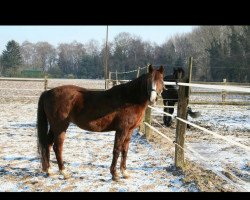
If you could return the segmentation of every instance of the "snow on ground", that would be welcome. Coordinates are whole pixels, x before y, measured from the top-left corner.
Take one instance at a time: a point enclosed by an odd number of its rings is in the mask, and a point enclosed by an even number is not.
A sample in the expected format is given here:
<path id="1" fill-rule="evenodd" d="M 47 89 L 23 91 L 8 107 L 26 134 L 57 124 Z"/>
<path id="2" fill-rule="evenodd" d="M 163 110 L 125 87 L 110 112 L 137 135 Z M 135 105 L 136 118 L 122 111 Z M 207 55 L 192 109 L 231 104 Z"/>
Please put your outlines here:
<path id="1" fill-rule="evenodd" d="M 216 94 L 202 94 L 198 93 L 196 94 L 191 94 L 190 99 L 190 101 L 197 101 L 212 102 L 216 103 L 217 102 L 222 102 L 222 95 L 220 93 Z M 250 95 L 242 94 L 241 95 L 237 94 L 227 94 L 225 98 L 225 101 L 228 102 L 233 102 L 238 103 L 250 101 Z"/>
<path id="2" fill-rule="evenodd" d="M 189 118 L 191 122 L 195 122 L 199 124 L 206 123 L 206 126 L 211 126 L 211 127 L 214 131 L 218 131 L 223 129 L 224 131 L 228 131 L 228 133 L 231 133 L 235 131 L 235 130 L 239 130 L 245 132 L 250 132 L 250 106 L 244 106 L 222 105 L 191 105 L 193 111 L 200 111 L 201 113 L 201 117 L 194 119 L 193 120 L 190 116 Z"/>
<path id="3" fill-rule="evenodd" d="M 43 83 L 0 81 L 0 103 L 1 109 L 0 115 L 1 119 L 0 128 L 0 191 L 121 191 L 141 191 L 145 192 L 154 191 L 171 191 L 175 192 L 190 191 L 207 191 L 199 188 L 194 180 L 185 183 L 183 174 L 174 172 L 172 168 L 174 161 L 168 146 L 164 146 L 165 149 L 153 141 L 148 142 L 135 130 L 129 148 L 127 163 L 127 168 L 131 175 L 131 179 L 125 179 L 121 178 L 120 182 L 112 182 L 109 170 L 112 158 L 112 153 L 114 136 L 114 132 L 97 133 L 84 131 L 71 124 L 69 128 L 66 137 L 63 154 L 66 168 L 71 172 L 71 178 L 65 181 L 62 176 L 58 174 L 58 169 L 55 157 L 51 151 L 52 171 L 56 174 L 51 177 L 45 177 L 41 170 L 41 166 L 37 155 L 36 126 L 37 97 L 20 98 L 19 96 L 38 96 L 43 88 Z M 227 176 L 237 184 L 250 192 L 250 168 L 249 153 L 245 150 L 227 143 L 197 129 L 191 127 L 186 134 L 186 143 L 203 156 L 209 160 L 208 164 L 214 169 L 224 173 L 229 172 L 238 178 Z M 249 106 L 236 106 L 196 105 L 192 105 L 193 111 L 201 111 L 201 117 L 195 119 L 189 118 L 190 121 L 224 136 L 248 146 L 250 145 L 250 110 Z M 72 83 L 83 87 L 101 89 L 102 84 L 100 80 L 95 80 L 96 85 L 87 80 L 49 80 L 49 87 L 53 87 L 59 85 Z M 175 124 L 171 127 L 165 129 L 165 133 L 174 140 L 175 132 Z M 188 159 L 193 160 L 196 164 L 203 163 L 193 156 L 189 156 Z M 20 90 L 22 89 L 37 89 L 32 91 Z M 5 88 L 18 89 L 14 91 L 1 88 Z M 160 122 L 162 123 L 162 117 L 158 117 Z M 249 96 L 247 96 L 244 100 L 249 100 Z M 209 97 L 203 97 L 204 100 Z M 117 167 L 119 170 L 119 161 Z M 176 116 L 176 108 L 174 114 Z M 2 97 L 5 95 L 9 97 Z"/>
<path id="4" fill-rule="evenodd" d="M 231 144 L 223 140 L 216 138 L 210 134 L 204 132 L 198 129 L 192 127 L 186 131 L 186 144 L 190 146 L 204 158 L 207 160 L 205 162 L 198 158 L 194 155 L 190 154 L 186 156 L 189 159 L 201 164 L 205 164 L 213 169 L 223 173 L 228 172 L 236 176 L 237 177 L 228 177 L 246 190 L 250 192 L 250 152 L 240 147 Z M 191 105 L 193 111 L 197 111 L 201 112 L 201 116 L 198 118 L 187 117 L 189 121 L 223 136 L 250 147 L 250 106 L 213 105 Z M 176 124 L 174 120 L 172 127 L 161 130 L 174 140 Z M 177 116 L 177 108 L 172 115 Z M 162 117 L 156 117 L 158 121 L 162 121 Z"/>
<path id="5" fill-rule="evenodd" d="M 199 140 L 192 142 L 191 140 L 188 144 L 190 145 L 198 152 L 209 161 L 209 165 L 213 168 L 222 171 L 224 167 L 224 171 L 228 171 L 233 174 L 238 178 L 238 183 L 242 186 L 248 191 L 250 191 L 250 170 L 249 166 L 250 158 L 250 152 L 240 147 L 231 144 L 223 140 L 215 138 L 208 140 L 203 140 L 207 137 L 212 136 L 203 132 L 202 131 L 203 136 Z M 202 114 L 201 118 L 193 119 L 189 118 L 190 121 L 202 126 L 206 126 L 210 130 L 211 130 L 232 140 L 238 142 L 247 146 L 250 146 L 250 111 L 249 106 L 228 106 L 224 105 L 222 106 L 208 105 L 206 106 L 202 105 L 202 109 L 200 110 Z M 195 134 L 193 129 L 186 133 L 190 135 Z"/>
<path id="6" fill-rule="evenodd" d="M 173 163 L 173 159 L 167 156 L 147 142 L 138 132 L 134 132 L 130 145 L 127 162 L 127 168 L 131 175 L 131 179 L 122 179 L 117 183 L 111 180 L 109 169 L 111 163 L 114 137 L 114 132 L 97 133 L 84 131 L 78 128 L 74 125 L 71 125 L 68 130 L 65 142 L 63 154 L 66 168 L 70 171 L 72 175 L 70 179 L 64 180 L 61 174 L 59 175 L 55 157 L 53 152 L 51 153 L 52 169 L 55 175 L 47 178 L 40 172 L 41 166 L 37 157 L 36 120 L 36 116 L 37 104 L 33 102 L 23 103 L 6 103 L 1 105 L 1 118 L 0 133 L 1 137 L 0 144 L 0 191 L 10 191 L 14 192 L 19 191 L 101 191 L 105 192 L 112 191 L 118 191 L 122 192 L 129 191 L 171 191 L 175 192 L 188 191 L 199 191 L 194 183 L 184 184 L 182 181 L 183 175 L 175 176 L 170 172 L 166 172 L 166 168 Z M 119 163 L 117 167 L 119 170 Z"/>

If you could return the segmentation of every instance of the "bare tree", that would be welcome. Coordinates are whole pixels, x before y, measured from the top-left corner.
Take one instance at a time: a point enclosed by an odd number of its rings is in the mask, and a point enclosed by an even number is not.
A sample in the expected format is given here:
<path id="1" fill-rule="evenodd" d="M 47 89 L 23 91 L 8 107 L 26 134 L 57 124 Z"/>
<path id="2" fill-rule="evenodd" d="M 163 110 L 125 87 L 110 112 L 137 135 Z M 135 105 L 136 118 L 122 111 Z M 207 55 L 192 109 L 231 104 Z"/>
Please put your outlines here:
<path id="1" fill-rule="evenodd" d="M 25 68 L 32 68 L 36 67 L 34 66 L 35 50 L 35 44 L 32 43 L 26 40 L 27 41 L 24 41 L 21 45 L 21 53 L 23 61 L 23 64 Z"/>
<path id="2" fill-rule="evenodd" d="M 39 42 L 35 44 L 35 57 L 36 61 L 35 62 L 44 72 L 46 71 L 55 64 L 56 64 L 56 50 L 52 45 L 47 42 Z"/>
<path id="3" fill-rule="evenodd" d="M 80 66 L 80 61 L 82 57 L 86 54 L 86 49 L 85 49 L 83 44 L 79 43 L 80 42 L 73 41 L 73 42 L 69 44 L 63 43 L 59 44 L 58 49 L 58 56 L 59 56 L 58 60 L 58 64 L 64 74 L 69 74 L 71 73 L 75 75 L 76 77 Z"/>

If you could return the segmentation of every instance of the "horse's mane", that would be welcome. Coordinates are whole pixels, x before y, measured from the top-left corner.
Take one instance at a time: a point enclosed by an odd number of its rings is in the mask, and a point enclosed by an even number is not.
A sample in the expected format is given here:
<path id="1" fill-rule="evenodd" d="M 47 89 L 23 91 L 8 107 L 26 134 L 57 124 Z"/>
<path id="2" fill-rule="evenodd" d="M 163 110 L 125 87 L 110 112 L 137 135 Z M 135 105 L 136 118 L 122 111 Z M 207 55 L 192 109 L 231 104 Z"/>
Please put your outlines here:
<path id="1" fill-rule="evenodd" d="M 116 92 L 120 94 L 122 99 L 130 102 L 139 103 L 140 103 L 146 99 L 148 99 L 149 98 L 148 89 L 149 73 L 145 73 L 147 74 L 143 74 L 137 78 L 129 82 L 114 86 L 110 89 L 106 91 L 109 93 L 114 93 Z"/>
<path id="2" fill-rule="evenodd" d="M 174 67 L 173 69 L 173 73 L 170 75 L 168 75 L 164 77 L 164 81 L 176 81 L 176 76 L 175 78 L 176 73 L 180 73 L 181 71 L 182 75 L 182 78 L 185 77 L 185 71 L 183 67 Z"/>

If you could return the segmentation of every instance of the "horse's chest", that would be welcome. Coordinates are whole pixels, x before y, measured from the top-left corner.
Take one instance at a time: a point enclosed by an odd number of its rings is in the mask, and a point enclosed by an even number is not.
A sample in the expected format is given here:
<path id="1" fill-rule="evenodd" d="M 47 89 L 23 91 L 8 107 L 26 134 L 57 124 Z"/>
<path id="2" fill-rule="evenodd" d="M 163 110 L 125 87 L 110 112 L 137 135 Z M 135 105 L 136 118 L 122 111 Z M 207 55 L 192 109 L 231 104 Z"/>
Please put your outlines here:
<path id="1" fill-rule="evenodd" d="M 143 108 L 139 107 L 130 107 L 132 108 L 127 108 L 122 111 L 124 112 L 121 112 L 120 117 L 121 122 L 124 126 L 132 128 L 136 128 L 140 123 L 144 115 L 145 111 Z"/>

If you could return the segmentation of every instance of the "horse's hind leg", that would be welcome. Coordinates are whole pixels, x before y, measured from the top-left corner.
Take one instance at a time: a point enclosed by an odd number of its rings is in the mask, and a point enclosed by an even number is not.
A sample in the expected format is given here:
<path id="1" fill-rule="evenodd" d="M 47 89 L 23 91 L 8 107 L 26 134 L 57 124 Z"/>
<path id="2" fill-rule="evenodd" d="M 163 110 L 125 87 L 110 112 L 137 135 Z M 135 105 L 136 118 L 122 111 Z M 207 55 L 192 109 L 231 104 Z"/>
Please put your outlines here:
<path id="1" fill-rule="evenodd" d="M 51 171 L 50 170 L 50 153 L 54 140 L 54 134 L 50 128 L 48 135 L 48 144 L 46 152 L 47 156 L 46 154 L 48 161 L 48 169 L 46 170 L 48 175 L 52 175 Z"/>
<path id="2" fill-rule="evenodd" d="M 169 101 L 169 105 L 168 103 L 169 106 L 174 106 L 176 102 L 174 101 Z M 174 108 L 169 108 L 169 114 L 171 114 L 171 116 L 174 112 Z M 172 122 L 172 117 L 169 116 L 169 126 L 171 126 Z"/>
<path id="3" fill-rule="evenodd" d="M 122 174 L 125 179 L 129 178 L 130 177 L 127 171 L 126 170 L 126 162 L 127 156 L 129 145 L 129 144 L 131 137 L 131 133 L 129 133 L 129 134 L 125 140 L 124 141 L 122 147 L 122 151 L 121 149 L 122 155 L 120 169 Z"/>
<path id="4" fill-rule="evenodd" d="M 60 173 L 63 175 L 65 179 L 69 178 L 69 173 L 68 175 L 65 171 L 65 166 L 64 166 L 62 154 L 63 150 L 63 145 L 65 138 L 65 134 L 66 132 L 64 131 L 60 133 L 56 135 L 55 135 L 54 139 L 54 143 L 53 147 L 56 157 Z"/>
<path id="5" fill-rule="evenodd" d="M 166 125 L 167 127 L 168 116 L 164 114 L 163 117 L 163 121 L 165 126 Z M 165 100 L 163 100 L 164 106 L 168 106 L 168 102 Z M 168 112 L 166 113 L 170 112 L 168 111 L 169 109 L 165 107 L 164 108 L 164 112 Z"/>
<path id="6" fill-rule="evenodd" d="M 50 175 L 50 170 L 49 172 L 50 164 L 50 153 L 51 147 L 53 143 L 53 133 L 50 129 L 49 131 L 46 139 L 46 144 L 43 151 L 42 150 L 42 154 L 45 156 L 42 156 L 42 171 L 46 173 L 48 175 Z"/>

